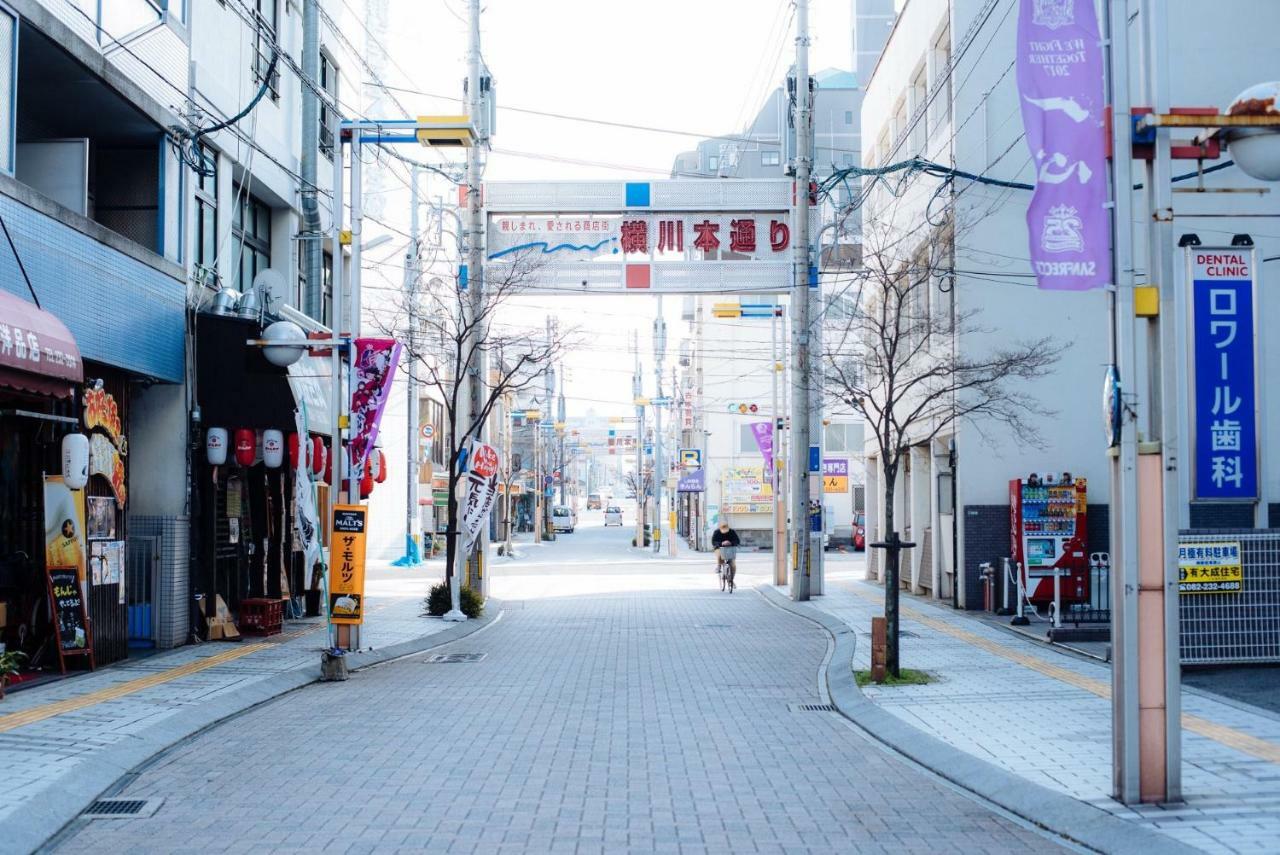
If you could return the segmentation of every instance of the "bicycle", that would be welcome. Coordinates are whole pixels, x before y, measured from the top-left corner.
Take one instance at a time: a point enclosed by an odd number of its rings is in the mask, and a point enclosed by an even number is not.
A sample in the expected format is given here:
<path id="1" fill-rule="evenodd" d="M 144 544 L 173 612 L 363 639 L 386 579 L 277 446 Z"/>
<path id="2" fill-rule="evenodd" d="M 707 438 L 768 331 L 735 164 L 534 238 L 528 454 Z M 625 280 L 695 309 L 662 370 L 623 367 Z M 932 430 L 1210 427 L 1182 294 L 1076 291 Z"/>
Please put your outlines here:
<path id="1" fill-rule="evenodd" d="M 732 594 L 736 587 L 735 581 L 736 571 L 736 547 L 720 547 L 717 554 L 717 574 L 722 592 L 727 589 Z"/>

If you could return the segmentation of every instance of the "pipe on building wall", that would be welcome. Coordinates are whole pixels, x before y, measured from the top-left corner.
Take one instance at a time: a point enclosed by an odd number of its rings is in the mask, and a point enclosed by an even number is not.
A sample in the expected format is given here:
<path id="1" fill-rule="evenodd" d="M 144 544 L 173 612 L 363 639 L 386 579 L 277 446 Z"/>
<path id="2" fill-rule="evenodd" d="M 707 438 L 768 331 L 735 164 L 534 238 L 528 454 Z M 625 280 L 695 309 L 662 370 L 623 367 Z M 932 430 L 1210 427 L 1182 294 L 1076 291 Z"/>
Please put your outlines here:
<path id="1" fill-rule="evenodd" d="M 301 156 L 301 173 L 302 251 L 304 286 L 301 302 L 303 311 L 312 318 L 323 322 L 322 237 L 317 183 L 319 148 L 319 68 L 320 64 L 319 41 L 319 0 L 304 0 L 303 8 L 302 99 Z"/>

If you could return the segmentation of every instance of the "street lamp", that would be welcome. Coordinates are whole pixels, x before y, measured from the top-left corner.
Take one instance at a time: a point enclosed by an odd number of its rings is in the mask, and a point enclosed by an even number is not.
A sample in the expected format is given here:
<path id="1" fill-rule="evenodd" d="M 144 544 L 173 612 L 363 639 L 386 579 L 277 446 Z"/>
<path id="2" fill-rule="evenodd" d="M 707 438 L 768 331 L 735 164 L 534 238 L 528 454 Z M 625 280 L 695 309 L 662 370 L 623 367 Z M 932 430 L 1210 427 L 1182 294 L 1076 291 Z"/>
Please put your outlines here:
<path id="1" fill-rule="evenodd" d="M 1264 181 L 1280 181 L 1280 126 L 1262 126 L 1226 127 L 1219 131 L 1227 143 L 1229 154 L 1242 171 L 1251 177 Z M 1275 105 L 1280 94 L 1280 82 L 1272 81 L 1253 85 L 1239 94 L 1225 112 L 1231 116 L 1269 118 L 1273 121 L 1280 121 L 1280 112 Z"/>

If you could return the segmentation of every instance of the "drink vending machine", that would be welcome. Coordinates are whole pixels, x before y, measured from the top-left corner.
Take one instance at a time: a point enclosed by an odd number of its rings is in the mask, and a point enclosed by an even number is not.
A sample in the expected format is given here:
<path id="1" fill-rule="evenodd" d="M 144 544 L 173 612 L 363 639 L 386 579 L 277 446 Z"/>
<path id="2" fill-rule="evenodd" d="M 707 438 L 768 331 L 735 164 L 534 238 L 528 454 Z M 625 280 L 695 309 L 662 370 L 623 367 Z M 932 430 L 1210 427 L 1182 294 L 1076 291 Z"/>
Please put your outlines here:
<path id="1" fill-rule="evenodd" d="M 1011 523 L 1011 551 L 1015 567 L 1020 567 L 1027 597 L 1035 605 L 1051 604 L 1054 599 L 1054 576 L 1060 576 L 1060 596 L 1063 604 L 1089 602 L 1089 556 L 1087 548 L 1087 484 L 1084 478 L 1072 478 L 1070 474 L 1037 476 L 1034 472 L 1026 479 L 1012 479 L 1009 484 Z"/>

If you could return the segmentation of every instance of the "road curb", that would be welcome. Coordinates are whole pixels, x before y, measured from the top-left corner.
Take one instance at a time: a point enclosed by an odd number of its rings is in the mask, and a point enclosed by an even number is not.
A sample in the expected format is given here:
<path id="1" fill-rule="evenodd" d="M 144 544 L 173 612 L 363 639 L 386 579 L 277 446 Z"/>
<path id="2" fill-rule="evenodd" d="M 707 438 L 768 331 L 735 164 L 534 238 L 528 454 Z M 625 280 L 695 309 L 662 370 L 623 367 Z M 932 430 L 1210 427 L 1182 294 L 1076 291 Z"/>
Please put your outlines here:
<path id="1" fill-rule="evenodd" d="M 856 646 L 856 632 L 848 624 L 814 606 L 795 603 L 768 584 L 757 588 L 769 602 L 821 626 L 834 640 L 834 649 L 824 675 L 831 702 L 837 710 L 871 737 L 954 784 L 1031 823 L 1078 844 L 1102 853 L 1159 853 L 1163 855 L 1192 855 L 1201 851 L 1168 836 L 1124 820 L 1102 810 L 1035 783 L 971 755 L 908 724 L 869 700 L 858 688 L 853 673 L 852 660 Z"/>
<path id="2" fill-rule="evenodd" d="M 31 794 L 14 817 L 7 821 L 0 853 L 37 852 L 51 842 L 95 800 L 103 796 L 117 781 L 161 753 L 207 729 L 290 692 L 319 681 L 321 675 L 318 656 L 315 664 L 286 672 L 184 710 L 129 740 L 102 750 L 92 761 L 76 765 L 77 769 Z M 459 640 L 492 624 L 504 614 L 499 603 L 491 598 L 486 605 L 491 609 L 483 617 L 461 623 L 442 631 L 378 649 L 350 655 L 348 665 L 356 671 Z"/>

